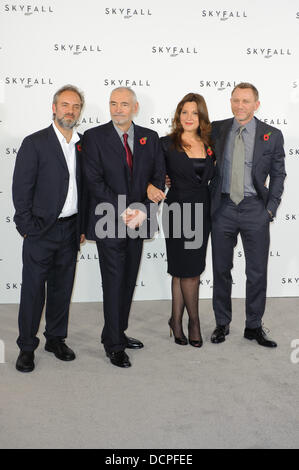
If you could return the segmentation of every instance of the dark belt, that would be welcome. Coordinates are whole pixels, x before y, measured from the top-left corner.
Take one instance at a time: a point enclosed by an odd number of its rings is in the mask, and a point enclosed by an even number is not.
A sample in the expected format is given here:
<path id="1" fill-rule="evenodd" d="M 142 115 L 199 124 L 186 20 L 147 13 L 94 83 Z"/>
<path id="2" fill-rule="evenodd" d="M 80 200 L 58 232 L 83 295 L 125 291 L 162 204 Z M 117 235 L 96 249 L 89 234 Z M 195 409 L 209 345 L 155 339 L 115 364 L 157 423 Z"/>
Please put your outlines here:
<path id="1" fill-rule="evenodd" d="M 74 214 L 68 217 L 61 217 L 57 219 L 57 222 L 64 222 L 72 220 L 76 218 L 78 214 L 76 214 L 78 213 Z"/>

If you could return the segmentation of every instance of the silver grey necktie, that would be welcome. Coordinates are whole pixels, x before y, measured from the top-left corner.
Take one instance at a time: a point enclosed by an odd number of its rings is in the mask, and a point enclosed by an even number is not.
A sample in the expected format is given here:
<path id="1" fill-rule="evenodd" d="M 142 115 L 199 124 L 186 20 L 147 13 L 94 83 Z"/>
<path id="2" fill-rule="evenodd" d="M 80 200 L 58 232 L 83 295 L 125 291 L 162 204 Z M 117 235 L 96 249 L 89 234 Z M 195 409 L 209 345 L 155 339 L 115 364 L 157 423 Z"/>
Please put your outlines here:
<path id="1" fill-rule="evenodd" d="M 242 133 L 245 128 L 243 125 L 238 130 L 237 134 L 235 138 L 233 154 L 231 179 L 230 194 L 231 200 L 237 205 L 243 200 L 244 196 L 244 180 L 245 158 L 245 149 L 244 142 L 242 137 Z"/>

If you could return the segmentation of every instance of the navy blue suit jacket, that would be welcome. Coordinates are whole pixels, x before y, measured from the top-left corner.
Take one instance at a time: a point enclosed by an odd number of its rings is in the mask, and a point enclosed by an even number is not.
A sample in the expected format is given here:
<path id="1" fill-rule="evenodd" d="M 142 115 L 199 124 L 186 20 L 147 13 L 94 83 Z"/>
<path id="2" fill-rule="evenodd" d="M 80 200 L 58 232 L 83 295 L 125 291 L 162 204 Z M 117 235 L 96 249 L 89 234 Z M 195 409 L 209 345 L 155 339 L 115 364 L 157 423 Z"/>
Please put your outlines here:
<path id="1" fill-rule="evenodd" d="M 13 200 L 15 208 L 15 214 L 14 219 L 17 229 L 22 236 L 39 237 L 43 236 L 56 221 L 62 210 L 67 196 L 69 181 L 69 173 L 62 149 L 52 125 L 47 128 L 39 131 L 26 137 L 23 141 L 17 155 L 13 178 Z M 84 233 L 84 199 L 81 172 L 81 160 L 80 141 L 76 145 L 76 176 L 78 196 L 77 238 L 79 247 L 80 234 Z"/>
<path id="2" fill-rule="evenodd" d="M 95 232 L 95 225 L 101 216 L 95 214 L 96 206 L 100 203 L 111 203 L 115 211 L 115 221 L 119 218 L 118 201 L 119 194 L 125 196 L 125 207 L 134 207 L 134 203 L 142 203 L 146 208 L 148 217 L 150 217 L 150 205 L 154 205 L 147 197 L 147 186 L 150 182 L 161 189 L 165 188 L 165 165 L 164 158 L 158 135 L 155 131 L 134 124 L 133 175 L 127 166 L 125 149 L 111 120 L 110 122 L 88 130 L 84 134 L 82 142 L 83 156 L 83 171 L 86 178 L 89 195 L 89 215 L 86 234 L 88 240 L 97 240 Z M 153 236 L 152 229 L 148 236 Z"/>
<path id="3" fill-rule="evenodd" d="M 285 155 L 283 146 L 284 142 L 281 130 L 264 123 L 256 118 L 256 130 L 252 169 L 252 176 L 253 184 L 258 195 L 264 202 L 266 209 L 271 211 L 274 217 L 281 200 L 284 187 L 284 180 L 286 176 L 285 167 Z M 216 211 L 220 204 L 222 186 L 224 153 L 226 140 L 233 124 L 233 118 L 220 121 L 216 121 L 212 123 L 212 138 L 217 161 L 215 178 L 210 182 L 211 200 L 211 206 L 212 214 Z M 266 140 L 265 135 L 269 135 L 269 140 Z M 265 184 L 269 175 L 269 183 Z"/>

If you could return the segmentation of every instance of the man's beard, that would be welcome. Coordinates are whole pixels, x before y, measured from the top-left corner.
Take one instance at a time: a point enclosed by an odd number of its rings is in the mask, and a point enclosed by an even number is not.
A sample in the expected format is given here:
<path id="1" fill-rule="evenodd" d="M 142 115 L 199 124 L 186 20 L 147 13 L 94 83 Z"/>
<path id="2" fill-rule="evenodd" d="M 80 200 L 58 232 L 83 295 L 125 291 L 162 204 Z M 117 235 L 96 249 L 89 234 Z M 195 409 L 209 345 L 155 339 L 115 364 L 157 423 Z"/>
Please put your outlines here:
<path id="1" fill-rule="evenodd" d="M 64 116 L 61 118 L 56 117 L 56 119 L 58 123 L 62 128 L 67 129 L 72 129 L 76 126 L 78 121 L 71 118 L 66 119 L 66 116 Z"/>
<path id="2" fill-rule="evenodd" d="M 112 121 L 117 125 L 123 125 L 133 120 L 133 116 L 128 116 L 116 115 L 112 115 Z"/>

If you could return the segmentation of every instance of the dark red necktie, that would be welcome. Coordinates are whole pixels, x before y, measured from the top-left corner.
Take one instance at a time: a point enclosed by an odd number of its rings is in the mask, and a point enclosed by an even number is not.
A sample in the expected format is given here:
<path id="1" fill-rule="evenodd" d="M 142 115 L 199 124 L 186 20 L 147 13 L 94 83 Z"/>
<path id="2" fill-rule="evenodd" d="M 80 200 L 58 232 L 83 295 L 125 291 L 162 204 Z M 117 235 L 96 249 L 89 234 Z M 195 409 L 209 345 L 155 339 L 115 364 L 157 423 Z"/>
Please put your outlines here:
<path id="1" fill-rule="evenodd" d="M 123 135 L 124 140 L 124 144 L 126 153 L 126 160 L 129 168 L 132 173 L 133 162 L 133 158 L 132 153 L 127 141 L 128 137 L 128 135 L 129 134 L 125 133 Z"/>

